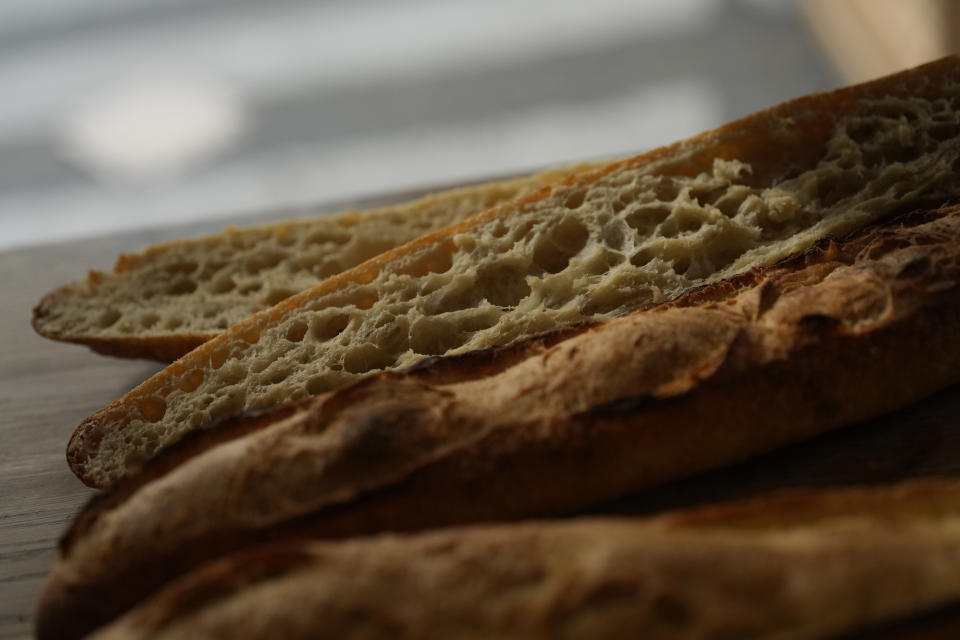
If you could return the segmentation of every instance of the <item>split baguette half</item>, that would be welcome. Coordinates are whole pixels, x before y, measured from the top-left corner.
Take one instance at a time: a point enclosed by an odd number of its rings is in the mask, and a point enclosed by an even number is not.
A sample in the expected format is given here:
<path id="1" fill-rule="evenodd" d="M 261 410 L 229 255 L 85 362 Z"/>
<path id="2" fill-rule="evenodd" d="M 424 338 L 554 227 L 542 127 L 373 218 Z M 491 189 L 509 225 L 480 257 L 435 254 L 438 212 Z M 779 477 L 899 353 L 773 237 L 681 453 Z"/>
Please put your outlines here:
<path id="1" fill-rule="evenodd" d="M 960 58 L 952 57 L 874 82 L 795 100 L 682 142 L 569 178 L 381 255 L 231 327 L 92 416 L 77 428 L 67 448 L 71 468 L 85 483 L 102 487 L 115 482 L 125 471 L 204 423 L 246 410 L 325 393 L 370 372 L 407 367 L 429 356 L 452 355 L 503 344 L 556 327 L 615 317 L 671 299 L 683 291 L 775 261 L 827 234 L 843 234 L 903 209 L 942 202 L 960 194 Z"/>
<path id="2" fill-rule="evenodd" d="M 52 339 L 83 344 L 108 355 L 173 361 L 236 323 L 375 255 L 546 185 L 592 165 L 582 164 L 520 178 L 486 183 L 432 194 L 409 203 L 304 220 L 242 228 L 230 228 L 220 233 L 150 246 L 136 253 L 120 255 L 111 273 L 92 270 L 85 279 L 65 285 L 48 293 L 33 310 L 33 327 L 38 333 Z"/>
<path id="3" fill-rule="evenodd" d="M 336 543 L 296 541 L 264 546 L 208 564 L 165 588 L 124 617 L 92 637 L 98 640 L 171 640 L 179 638 L 532 638 L 755 638 L 804 639 L 879 636 L 893 624 L 891 637 L 908 638 L 934 610 L 953 612 L 936 620 L 945 638 L 960 628 L 960 485 L 954 480 L 930 480 L 888 487 L 789 493 L 644 519 L 594 519 L 465 528 L 411 536 L 387 536 Z"/>
<path id="4" fill-rule="evenodd" d="M 182 441 L 86 508 L 68 533 L 40 604 L 38 625 L 44 637 L 68 638 L 61 630 L 94 628 L 131 606 L 162 584 L 207 560 L 270 539 L 343 536 L 572 513 L 646 487 L 730 463 L 904 406 L 960 380 L 960 206 L 945 211 L 919 212 L 839 242 L 826 241 L 786 261 L 693 291 L 675 302 L 587 328 L 570 328 L 495 350 L 441 359 L 404 373 L 382 373 L 323 396 L 228 422 Z"/>

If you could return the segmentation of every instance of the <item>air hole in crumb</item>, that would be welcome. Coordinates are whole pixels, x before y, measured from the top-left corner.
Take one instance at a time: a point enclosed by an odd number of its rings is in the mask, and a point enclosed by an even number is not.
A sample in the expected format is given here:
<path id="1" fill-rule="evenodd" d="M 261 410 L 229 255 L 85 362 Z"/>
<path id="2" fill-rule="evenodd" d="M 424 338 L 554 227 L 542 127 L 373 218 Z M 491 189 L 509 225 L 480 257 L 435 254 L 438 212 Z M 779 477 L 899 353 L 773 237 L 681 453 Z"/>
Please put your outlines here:
<path id="1" fill-rule="evenodd" d="M 159 320 L 159 316 L 154 313 L 146 313 L 141 316 L 140 321 L 141 327 L 145 329 L 149 329 L 156 325 Z"/>
<path id="2" fill-rule="evenodd" d="M 236 286 L 236 285 L 232 277 L 228 275 L 223 275 L 213 280 L 212 285 L 212 291 L 215 293 L 222 294 L 233 290 Z"/>
<path id="3" fill-rule="evenodd" d="M 183 319 L 179 317 L 173 316 L 175 317 L 168 318 L 166 322 L 164 323 L 164 327 L 166 330 L 173 331 L 181 327 L 184 323 Z"/>
<path id="4" fill-rule="evenodd" d="M 631 264 L 637 267 L 642 267 L 650 263 L 656 255 L 655 251 L 648 247 L 645 247 L 636 252 L 630 259 Z"/>
<path id="5" fill-rule="evenodd" d="M 164 417 L 167 407 L 165 400 L 154 396 L 149 396 L 138 401 L 138 409 L 142 417 L 149 422 L 155 422 L 159 421 Z"/>
<path id="6" fill-rule="evenodd" d="M 309 395 L 318 395 L 336 388 L 340 382 L 340 376 L 333 374 L 321 374 L 308 379 L 306 385 L 306 390 Z"/>
<path id="7" fill-rule="evenodd" d="M 584 260 L 582 267 L 585 274 L 594 275 L 599 275 L 604 274 L 624 260 L 623 254 L 603 247 L 598 247 L 589 257 Z"/>
<path id="8" fill-rule="evenodd" d="M 861 143 L 865 142 L 873 138 L 876 134 L 878 130 L 878 123 L 875 121 L 856 121 L 851 119 L 846 126 L 846 132 L 849 137 L 856 142 Z"/>
<path id="9" fill-rule="evenodd" d="M 370 371 L 379 370 L 391 366 L 396 360 L 395 356 L 388 353 L 371 344 L 361 344 L 352 348 L 344 355 L 343 366 L 346 371 L 352 373 L 365 373 Z"/>
<path id="10" fill-rule="evenodd" d="M 443 355 L 450 350 L 460 346 L 469 338 L 469 334 L 462 331 L 456 322 L 440 317 L 428 317 L 419 318 L 411 327 L 411 347 L 415 353 L 426 355 Z"/>
<path id="11" fill-rule="evenodd" d="M 281 383 L 288 378 L 291 372 L 287 363 L 282 363 L 284 364 L 277 365 L 267 370 L 263 383 L 267 385 L 273 385 Z"/>
<path id="12" fill-rule="evenodd" d="M 121 313 L 117 310 L 112 308 L 108 308 L 101 313 L 98 322 L 99 328 L 108 328 L 117 322 L 121 318 Z"/>
<path id="13" fill-rule="evenodd" d="M 532 288 L 527 284 L 525 273 L 516 265 L 494 263 L 482 266 L 478 271 L 476 283 L 478 290 L 482 293 L 482 297 L 492 304 L 501 307 L 513 307 L 530 294 Z"/>
<path id="14" fill-rule="evenodd" d="M 352 300 L 353 304 L 359 309 L 364 310 L 370 309 L 378 300 L 379 298 L 375 293 L 367 292 L 359 292 Z"/>
<path id="15" fill-rule="evenodd" d="M 682 256 L 674 259 L 672 266 L 674 272 L 678 275 L 682 275 L 686 273 L 690 266 L 690 258 L 686 256 Z"/>
<path id="16" fill-rule="evenodd" d="M 571 210 L 579 208 L 584 203 L 585 195 L 585 190 L 581 189 L 568 195 L 565 200 L 564 205 L 566 208 Z"/>
<path id="17" fill-rule="evenodd" d="M 327 341 L 339 335 L 348 326 L 350 318 L 345 314 L 339 314 L 327 319 L 316 318 L 312 319 L 310 329 L 313 336 L 320 341 Z"/>
<path id="18" fill-rule="evenodd" d="M 670 214 L 670 210 L 668 206 L 660 204 L 640 207 L 629 213 L 624 217 L 624 221 L 632 228 L 638 231 L 643 235 L 647 234 L 666 219 Z"/>
<path id="19" fill-rule="evenodd" d="M 510 235 L 514 242 L 519 242 L 527 237 L 535 224 L 535 220 L 531 218 L 528 218 L 512 229 Z"/>
<path id="20" fill-rule="evenodd" d="M 421 277 L 431 273 L 446 273 L 452 266 L 454 248 L 452 240 L 447 240 L 440 245 L 433 247 L 428 251 L 415 256 L 404 268 L 400 269 L 399 273 L 417 277 Z"/>
<path id="21" fill-rule="evenodd" d="M 679 189 L 677 185 L 671 178 L 663 177 L 657 183 L 654 188 L 654 192 L 658 200 L 665 202 L 671 202 L 676 198 L 679 192 Z"/>
<path id="22" fill-rule="evenodd" d="M 502 237 L 506 235 L 508 231 L 508 229 L 499 218 L 491 233 L 493 237 L 498 238 Z"/>
<path id="23" fill-rule="evenodd" d="M 180 262 L 167 265 L 163 268 L 167 273 L 173 275 L 178 274 L 187 275 L 192 273 L 197 270 L 198 264 L 193 261 L 189 261 L 185 262 Z"/>
<path id="24" fill-rule="evenodd" d="M 250 282 L 243 284 L 238 290 L 238 294 L 245 295 L 259 291 L 263 286 L 262 282 Z"/>
<path id="25" fill-rule="evenodd" d="M 723 196 L 726 191 L 726 187 L 716 187 L 708 188 L 703 187 L 699 188 L 690 188 L 690 195 L 696 202 L 702 206 L 706 206 L 713 205 L 719 198 Z"/>
<path id="26" fill-rule="evenodd" d="M 686 212 L 677 216 L 677 225 L 680 233 L 685 233 L 694 232 L 701 228 L 704 223 L 703 219 L 697 215 L 691 215 L 691 212 Z"/>
<path id="27" fill-rule="evenodd" d="M 536 239 L 533 254 L 533 260 L 548 273 L 558 273 L 567 267 L 571 258 L 579 253 L 585 245 L 589 237 L 589 231 L 578 219 L 572 216 L 564 217 L 559 223 L 543 231 Z"/>
<path id="28" fill-rule="evenodd" d="M 264 303 L 269 306 L 273 306 L 298 292 L 292 289 L 282 288 L 271 288 L 263 298 Z"/>
<path id="29" fill-rule="evenodd" d="M 197 283 L 191 279 L 181 278 L 176 280 L 168 286 L 167 293 L 171 295 L 183 295 L 191 293 L 195 291 L 197 287 Z"/>
<path id="30" fill-rule="evenodd" d="M 712 204 L 724 215 L 729 218 L 733 218 L 737 213 L 741 204 L 750 193 L 749 189 L 738 186 L 738 187 L 729 189 Z"/>
<path id="31" fill-rule="evenodd" d="M 309 245 L 324 244 L 328 243 L 343 244 L 350 240 L 351 235 L 349 231 L 332 228 L 315 230 L 309 233 L 304 239 L 304 243 Z"/>
<path id="32" fill-rule="evenodd" d="M 204 377 L 203 371 L 199 369 L 194 369 L 188 373 L 181 379 L 179 387 L 183 391 L 188 393 L 194 391 L 202 384 Z"/>
<path id="33" fill-rule="evenodd" d="M 262 251 L 252 256 L 245 261 L 244 266 L 245 270 L 251 275 L 256 274 L 265 269 L 271 268 L 277 265 L 284 257 L 282 253 L 275 251 Z"/>
<path id="34" fill-rule="evenodd" d="M 302 341 L 309 326 L 304 322 L 300 320 L 296 320 L 291 323 L 286 332 L 286 339 L 292 342 L 298 342 Z"/>

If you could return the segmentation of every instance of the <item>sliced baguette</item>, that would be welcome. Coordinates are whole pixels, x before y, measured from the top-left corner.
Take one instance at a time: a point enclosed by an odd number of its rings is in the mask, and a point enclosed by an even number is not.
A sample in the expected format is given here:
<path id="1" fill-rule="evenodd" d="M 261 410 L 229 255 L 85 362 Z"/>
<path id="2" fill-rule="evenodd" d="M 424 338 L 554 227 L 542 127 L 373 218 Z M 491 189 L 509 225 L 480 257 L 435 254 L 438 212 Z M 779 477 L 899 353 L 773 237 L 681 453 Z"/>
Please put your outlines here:
<path id="1" fill-rule="evenodd" d="M 947 607 L 960 608 L 960 483 L 934 480 L 891 487 L 787 494 L 648 519 L 595 519 L 466 528 L 412 536 L 387 536 L 336 543 L 302 542 L 268 545 L 206 565 L 159 592 L 135 610 L 93 636 L 97 640 L 201 638 L 594 638 L 832 638 L 898 623 L 898 638 L 912 637 L 904 620 Z M 949 620 L 955 633 L 959 622 L 955 610 Z"/>
<path id="2" fill-rule="evenodd" d="M 670 304 L 588 328 L 569 329 L 499 350 L 440 360 L 405 373 L 384 373 L 326 395 L 220 426 L 180 443 L 85 510 L 70 529 L 41 601 L 38 624 L 45 637 L 69 637 L 110 619 L 166 581 L 209 559 L 267 539 L 342 536 L 575 512 L 645 487 L 728 463 L 901 407 L 960 379 L 960 206 L 946 211 L 917 213 L 842 242 L 827 241 L 787 261 L 694 291 Z"/>
<path id="3" fill-rule="evenodd" d="M 771 263 L 827 234 L 843 234 L 899 210 L 960 195 L 960 58 L 953 57 L 864 85 L 799 99 L 696 137 L 586 174 L 579 174 L 379 256 L 233 326 L 84 421 L 69 442 L 67 460 L 85 483 L 106 487 L 135 465 L 203 423 L 246 410 L 325 393 L 368 372 L 409 366 L 427 356 L 455 354 L 506 343 L 558 326 L 614 317 L 670 299 L 686 289 Z"/>
<path id="4" fill-rule="evenodd" d="M 527 177 L 488 183 L 441 192 L 404 204 L 311 219 L 228 230 L 217 234 L 155 245 L 119 258 L 112 272 L 91 271 L 85 279 L 68 284 L 48 293 L 34 309 L 32 325 L 37 332 L 51 339 L 80 343 L 104 354 L 172 361 L 241 320 L 391 248 L 464 219 L 517 196 L 531 192 L 592 165 L 580 164 Z"/>

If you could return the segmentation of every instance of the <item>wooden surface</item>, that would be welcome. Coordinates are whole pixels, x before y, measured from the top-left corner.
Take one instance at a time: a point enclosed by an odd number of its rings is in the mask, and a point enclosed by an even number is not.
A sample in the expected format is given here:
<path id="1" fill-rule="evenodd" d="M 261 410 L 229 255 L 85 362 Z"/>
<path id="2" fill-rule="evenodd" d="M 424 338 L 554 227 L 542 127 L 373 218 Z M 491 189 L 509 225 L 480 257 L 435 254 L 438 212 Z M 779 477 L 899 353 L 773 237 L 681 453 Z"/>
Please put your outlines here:
<path id="1" fill-rule="evenodd" d="M 4 290 L 0 312 L 0 639 L 30 637 L 33 602 L 55 557 L 56 541 L 74 512 L 94 493 L 71 476 L 64 458 L 65 445 L 76 423 L 125 392 L 160 368 L 154 363 L 104 358 L 78 346 L 50 342 L 35 335 L 29 325 L 30 309 L 46 290 L 82 275 L 88 267 L 108 268 L 118 252 L 177 236 L 208 231 L 223 225 L 185 227 L 84 241 L 60 246 L 18 250 L 0 254 L 0 281 Z M 775 488 L 892 481 L 909 477 L 939 474 L 960 475 L 960 387 L 954 387 L 901 412 L 775 452 L 759 459 L 625 499 L 599 510 L 638 513 L 713 500 L 752 495 Z M 396 198 L 380 199 L 356 205 L 379 204 Z"/>

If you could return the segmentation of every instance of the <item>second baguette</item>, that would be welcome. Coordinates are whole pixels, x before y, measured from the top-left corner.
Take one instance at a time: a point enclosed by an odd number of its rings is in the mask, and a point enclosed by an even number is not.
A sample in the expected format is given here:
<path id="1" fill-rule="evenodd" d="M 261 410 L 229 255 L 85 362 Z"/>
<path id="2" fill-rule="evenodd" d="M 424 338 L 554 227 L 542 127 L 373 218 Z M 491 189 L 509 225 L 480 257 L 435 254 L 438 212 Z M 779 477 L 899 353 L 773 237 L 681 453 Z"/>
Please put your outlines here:
<path id="1" fill-rule="evenodd" d="M 960 487 L 955 480 L 916 482 L 899 486 L 784 494 L 648 519 L 596 519 L 457 529 L 415 536 L 388 536 L 337 543 L 295 542 L 262 547 L 207 565 L 156 594 L 143 605 L 93 637 L 97 640 L 173 640 L 177 638 L 380 638 L 669 638 L 674 640 L 718 638 L 816 639 L 872 630 L 908 619 L 893 630 L 892 637 L 911 637 L 912 618 L 952 605 L 951 629 L 957 633 L 960 598 Z"/>

